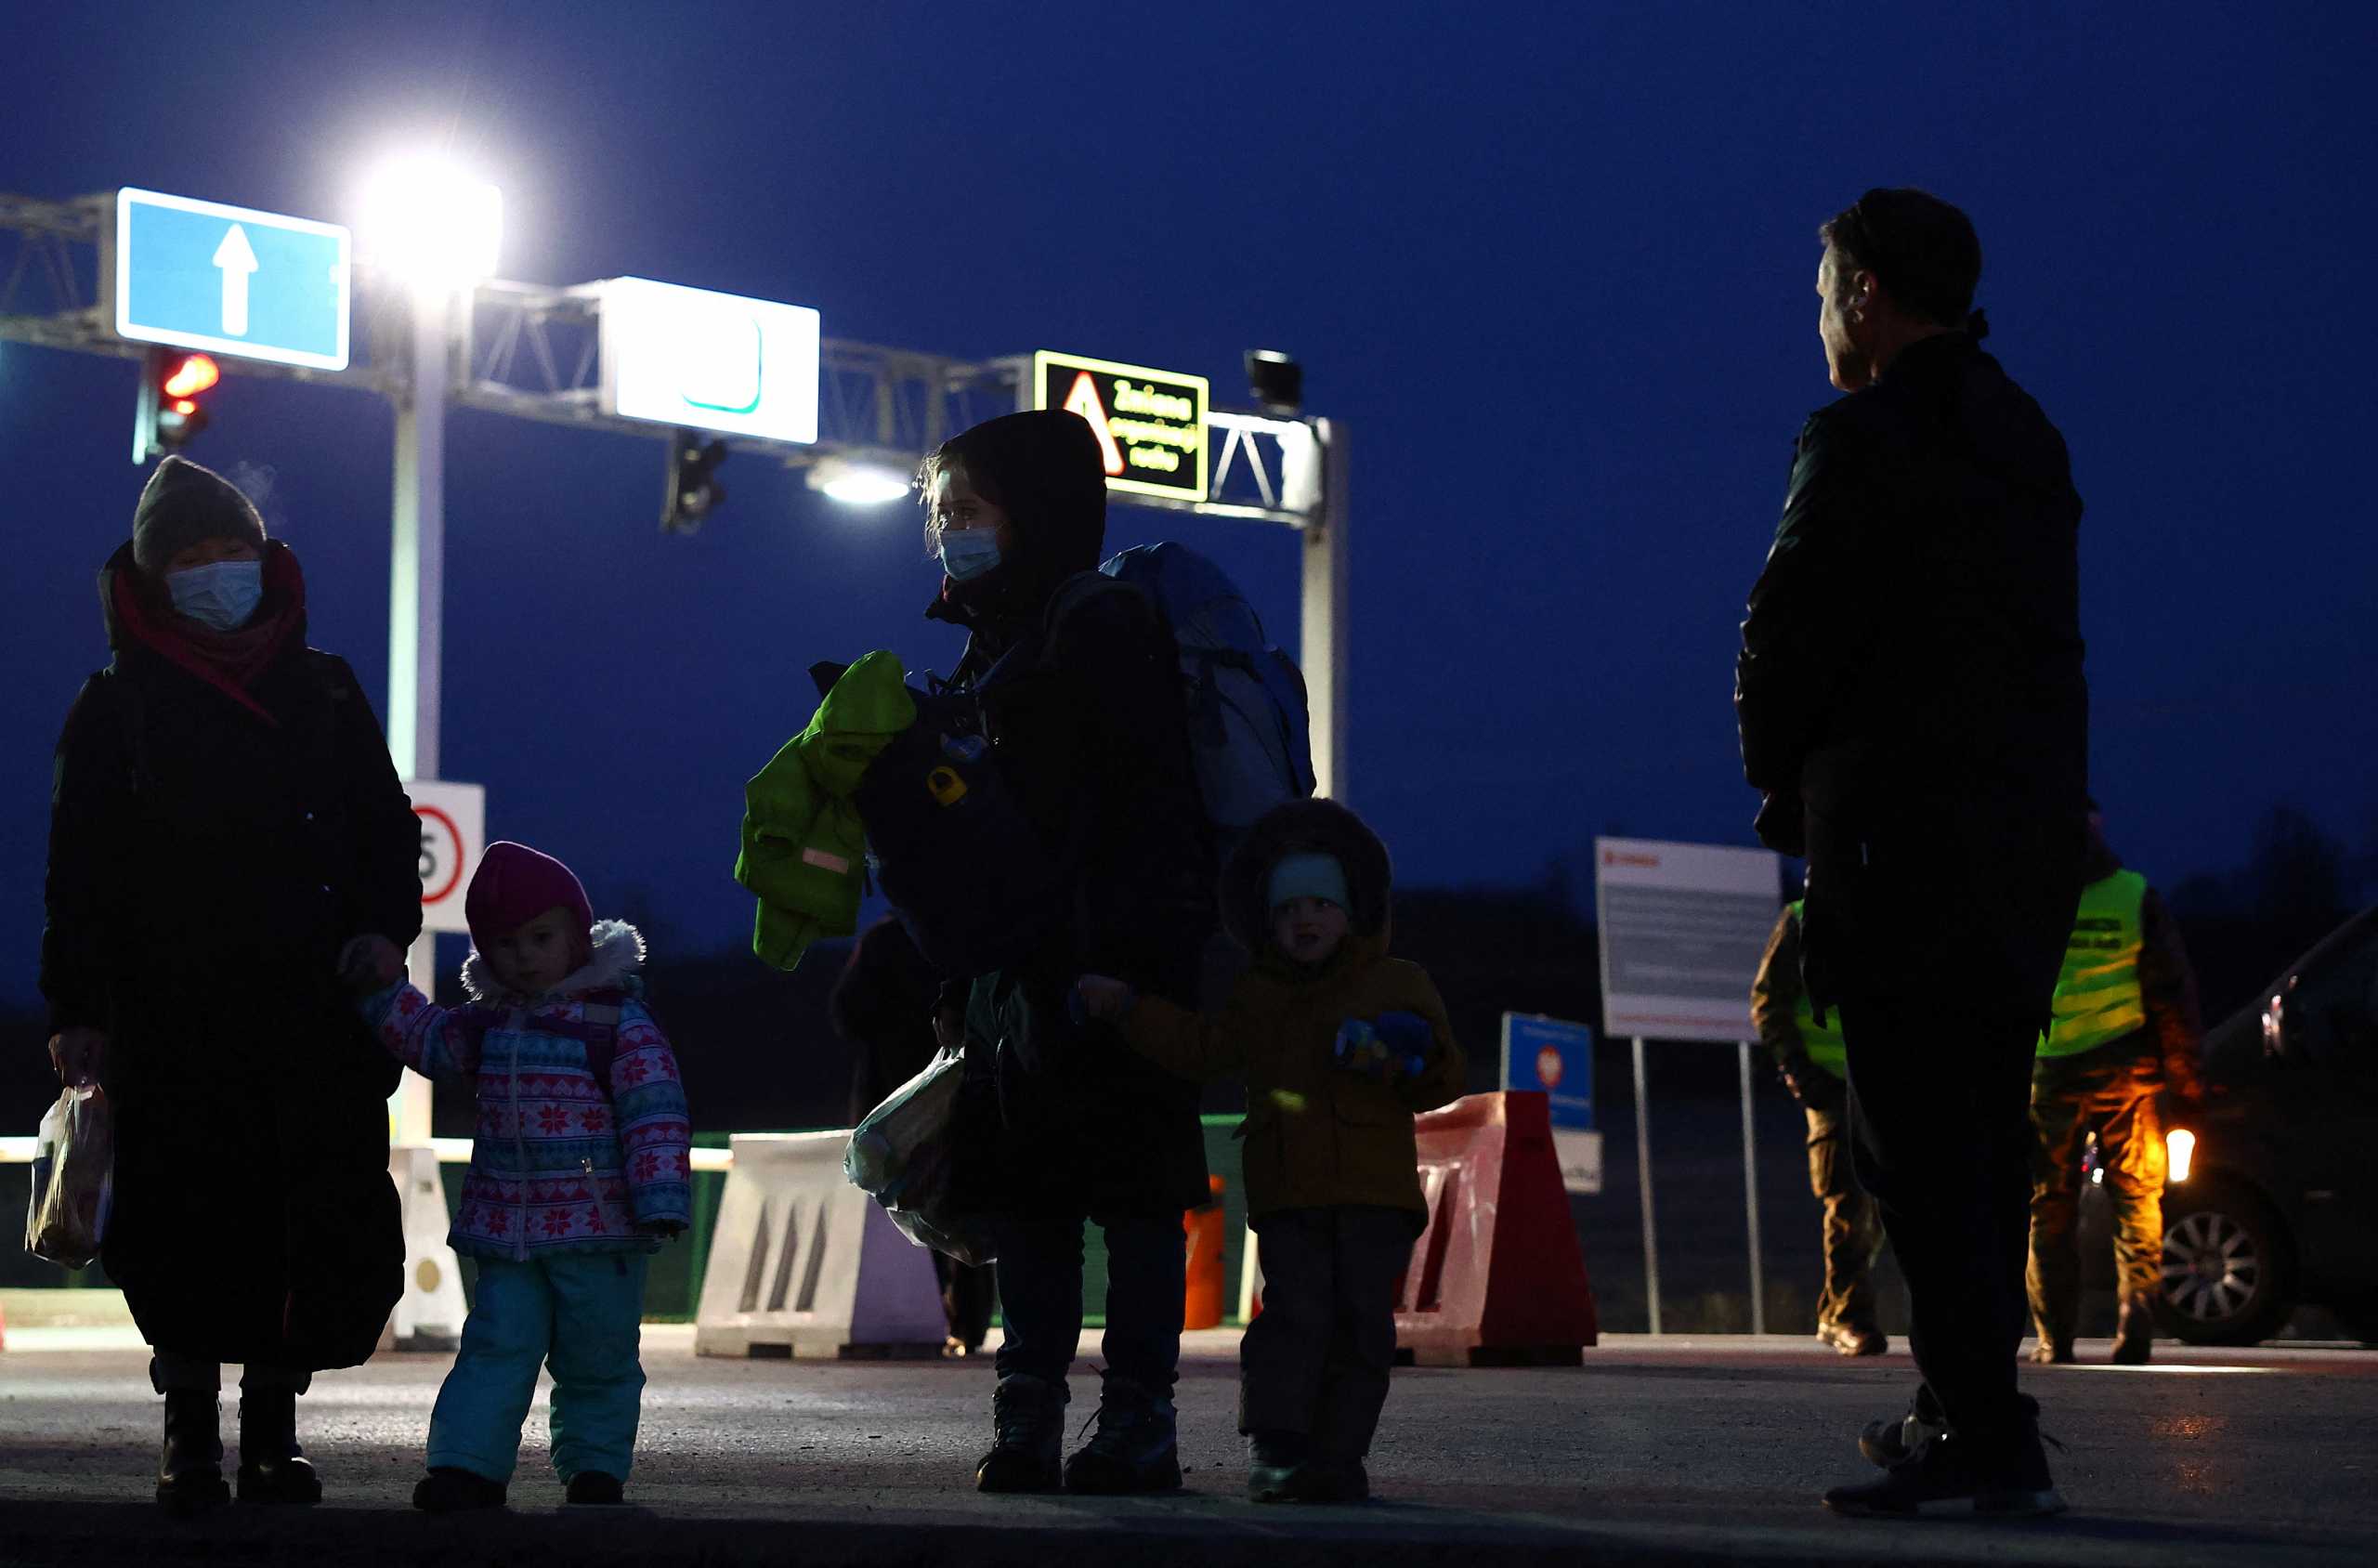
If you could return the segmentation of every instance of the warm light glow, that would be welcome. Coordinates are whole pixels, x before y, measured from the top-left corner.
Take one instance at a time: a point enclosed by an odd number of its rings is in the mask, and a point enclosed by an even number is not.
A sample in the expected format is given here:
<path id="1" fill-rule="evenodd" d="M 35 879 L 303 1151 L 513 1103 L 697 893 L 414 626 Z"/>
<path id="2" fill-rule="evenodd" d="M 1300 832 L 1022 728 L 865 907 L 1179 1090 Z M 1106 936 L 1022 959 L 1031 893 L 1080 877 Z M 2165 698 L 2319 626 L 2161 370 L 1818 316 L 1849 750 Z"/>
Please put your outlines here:
<path id="1" fill-rule="evenodd" d="M 176 401 L 172 406 L 173 412 L 186 416 L 196 412 L 197 406 L 194 401 L 185 399 Z"/>
<path id="2" fill-rule="evenodd" d="M 220 378 L 219 367 L 211 357 L 201 353 L 189 356 L 172 370 L 163 384 L 162 390 L 172 399 L 189 399 L 216 385 Z M 179 412 L 191 412 L 184 407 Z"/>
<path id="3" fill-rule="evenodd" d="M 2196 1140 L 2195 1133 L 2184 1129 L 2174 1129 L 2166 1134 L 2168 1180 L 2174 1183 L 2184 1183 L 2189 1179 Z"/>
<path id="4" fill-rule="evenodd" d="M 462 287 L 496 274 L 502 234 L 502 197 L 496 187 L 441 157 L 415 155 L 392 160 L 376 169 L 363 188 L 358 233 L 362 260 L 372 266 L 429 286 Z"/>

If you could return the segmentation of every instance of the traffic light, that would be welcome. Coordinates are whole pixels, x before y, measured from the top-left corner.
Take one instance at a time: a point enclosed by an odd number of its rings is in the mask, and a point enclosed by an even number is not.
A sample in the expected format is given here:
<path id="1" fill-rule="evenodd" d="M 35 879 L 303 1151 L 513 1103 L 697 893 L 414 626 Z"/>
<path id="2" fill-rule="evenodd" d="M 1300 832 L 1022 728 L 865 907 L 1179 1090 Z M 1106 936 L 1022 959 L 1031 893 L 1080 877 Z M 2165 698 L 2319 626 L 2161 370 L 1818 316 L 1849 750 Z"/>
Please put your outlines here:
<path id="1" fill-rule="evenodd" d="M 713 476 L 727 453 L 724 439 L 712 438 L 705 442 L 701 432 L 680 429 L 672 437 L 661 524 L 662 531 L 687 534 L 697 531 L 702 519 L 725 499 L 725 491 Z"/>
<path id="2" fill-rule="evenodd" d="M 203 353 L 151 347 L 146 356 L 136 412 L 134 462 L 139 465 L 168 453 L 178 451 L 205 428 L 209 419 L 201 400 L 221 379 L 220 370 L 214 358 Z"/>

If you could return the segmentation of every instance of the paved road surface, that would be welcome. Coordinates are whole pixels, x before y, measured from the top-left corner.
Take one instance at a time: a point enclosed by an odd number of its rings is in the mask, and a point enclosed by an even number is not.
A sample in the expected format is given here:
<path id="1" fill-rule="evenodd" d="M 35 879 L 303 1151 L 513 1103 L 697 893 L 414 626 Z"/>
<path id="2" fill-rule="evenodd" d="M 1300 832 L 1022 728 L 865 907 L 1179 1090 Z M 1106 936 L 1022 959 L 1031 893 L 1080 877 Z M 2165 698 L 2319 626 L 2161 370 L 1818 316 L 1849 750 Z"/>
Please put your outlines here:
<path id="1" fill-rule="evenodd" d="M 1911 1376 L 1905 1357 L 1847 1363 L 1789 1339 L 1607 1340 L 1582 1370 L 1400 1372 L 1371 1469 L 1382 1500 L 1365 1509 L 1261 1509 L 1242 1501 L 1232 1334 L 1195 1335 L 1180 1394 L 1188 1491 L 1155 1499 L 986 1498 L 967 1487 L 987 1430 L 988 1368 L 981 1364 L 847 1364 L 698 1360 L 682 1327 L 647 1330 L 645 1434 L 628 1510 L 565 1510 L 544 1458 L 542 1398 L 507 1516 L 430 1521 L 407 1508 L 429 1405 L 448 1358 L 398 1355 L 320 1379 L 303 1406 L 306 1437 L 330 1484 L 325 1507 L 295 1515 L 232 1509 L 194 1525 L 170 1526 L 146 1499 L 158 1406 L 122 1330 L 17 1330 L 0 1364 L 0 1562 L 14 1565 L 477 1563 L 960 1563 L 1383 1564 L 1700 1562 L 2366 1563 L 2378 1558 L 2371 1499 L 2378 1485 L 2378 1352 L 2301 1350 L 2174 1354 L 2153 1369 L 2026 1369 L 2069 1451 L 2058 1470 L 2075 1512 L 2048 1525 L 1886 1524 L 1834 1520 L 1814 1503 L 1822 1487 L 1862 1473 L 1851 1445 L 1860 1425 L 1903 1402 Z"/>

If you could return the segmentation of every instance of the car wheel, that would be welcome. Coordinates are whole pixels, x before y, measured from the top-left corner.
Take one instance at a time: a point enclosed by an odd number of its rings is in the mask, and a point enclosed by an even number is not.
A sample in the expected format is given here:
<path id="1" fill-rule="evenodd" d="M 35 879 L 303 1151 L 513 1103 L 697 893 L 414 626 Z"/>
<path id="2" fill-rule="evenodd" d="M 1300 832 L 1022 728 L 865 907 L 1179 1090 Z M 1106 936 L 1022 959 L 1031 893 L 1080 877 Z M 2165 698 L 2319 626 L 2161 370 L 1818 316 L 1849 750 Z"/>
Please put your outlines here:
<path id="1" fill-rule="evenodd" d="M 2167 1190 L 2163 1199 L 2164 1241 L 2155 1310 L 2162 1331 L 2191 1343 L 2228 1345 L 2255 1344 L 2280 1330 L 2295 1304 L 2294 1263 L 2291 1243 L 2273 1209 L 2257 1195 L 2240 1184 L 2209 1182 L 2184 1191 Z"/>

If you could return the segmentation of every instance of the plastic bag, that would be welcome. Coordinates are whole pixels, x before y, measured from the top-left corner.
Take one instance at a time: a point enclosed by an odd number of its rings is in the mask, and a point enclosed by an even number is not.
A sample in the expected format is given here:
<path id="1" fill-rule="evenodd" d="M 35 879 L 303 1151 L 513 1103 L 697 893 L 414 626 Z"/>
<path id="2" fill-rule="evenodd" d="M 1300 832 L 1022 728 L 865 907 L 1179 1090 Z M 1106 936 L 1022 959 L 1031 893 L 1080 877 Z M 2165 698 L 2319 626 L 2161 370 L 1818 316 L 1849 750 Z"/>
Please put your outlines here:
<path id="1" fill-rule="evenodd" d="M 36 1143 L 25 1243 L 28 1252 L 69 1270 L 86 1267 L 98 1257 L 107 1224 L 112 1188 L 112 1119 L 104 1091 L 94 1084 L 66 1087 L 43 1119 Z"/>
<path id="2" fill-rule="evenodd" d="M 970 1264 L 988 1263 L 996 1256 L 987 1225 L 978 1217 L 960 1213 L 955 1179 L 965 1070 L 962 1051 L 946 1048 L 923 1069 L 867 1115 L 854 1132 L 843 1161 L 846 1178 L 875 1199 L 912 1242 Z"/>

